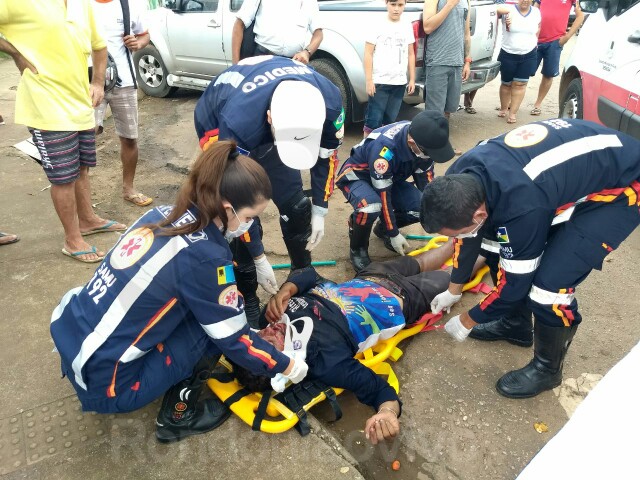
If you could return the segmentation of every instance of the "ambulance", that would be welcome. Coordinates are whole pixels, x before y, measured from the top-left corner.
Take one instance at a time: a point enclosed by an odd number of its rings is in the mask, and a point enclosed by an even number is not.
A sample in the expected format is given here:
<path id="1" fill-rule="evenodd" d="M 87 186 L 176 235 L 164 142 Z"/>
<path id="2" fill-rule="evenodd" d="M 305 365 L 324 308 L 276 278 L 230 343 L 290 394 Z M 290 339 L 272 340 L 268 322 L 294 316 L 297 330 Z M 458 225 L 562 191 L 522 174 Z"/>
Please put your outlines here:
<path id="1" fill-rule="evenodd" d="M 560 117 L 590 120 L 623 132 L 640 139 L 640 0 L 582 0 L 579 5 L 583 11 L 590 14 L 581 31 L 574 49 L 565 65 L 561 78 L 559 95 Z"/>

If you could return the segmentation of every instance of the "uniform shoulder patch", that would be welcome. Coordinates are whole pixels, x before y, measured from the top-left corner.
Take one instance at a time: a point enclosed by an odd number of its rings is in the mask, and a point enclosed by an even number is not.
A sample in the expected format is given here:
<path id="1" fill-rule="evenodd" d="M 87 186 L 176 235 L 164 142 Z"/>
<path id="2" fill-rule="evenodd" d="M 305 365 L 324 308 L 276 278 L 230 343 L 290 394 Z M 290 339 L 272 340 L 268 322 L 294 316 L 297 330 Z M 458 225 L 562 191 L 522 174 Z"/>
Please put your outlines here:
<path id="1" fill-rule="evenodd" d="M 387 160 L 383 158 L 378 158 L 374 163 L 374 168 L 375 172 L 381 175 L 385 174 L 388 170 L 389 164 Z"/>
<path id="2" fill-rule="evenodd" d="M 132 230 L 122 238 L 114 248 L 111 254 L 110 261 L 111 266 L 116 270 L 125 269 L 133 265 L 145 255 L 153 243 L 154 239 L 154 232 L 145 227 Z"/>
<path id="3" fill-rule="evenodd" d="M 510 242 L 508 234 L 506 227 L 499 227 L 496 232 L 496 236 L 498 243 L 508 243 Z"/>
<path id="4" fill-rule="evenodd" d="M 394 154 L 393 153 L 388 147 L 384 146 L 379 153 L 379 156 L 385 159 L 390 161 L 394 158 Z"/>
<path id="5" fill-rule="evenodd" d="M 334 126 L 337 131 L 340 131 L 343 127 L 345 118 L 344 109 L 343 107 L 340 114 L 337 118 L 333 123 Z"/>
<path id="6" fill-rule="evenodd" d="M 218 285 L 223 285 L 235 282 L 235 277 L 234 270 L 232 265 L 224 265 L 226 266 L 221 266 L 217 268 L 217 281 Z"/>
<path id="7" fill-rule="evenodd" d="M 220 294 L 218 299 L 218 303 L 223 306 L 234 308 L 237 308 L 238 304 L 238 295 L 237 286 L 234 284 L 224 289 Z"/>
<path id="8" fill-rule="evenodd" d="M 531 146 L 539 143 L 547 137 L 548 133 L 547 127 L 539 124 L 529 124 L 517 128 L 509 132 L 504 139 L 505 144 L 513 148 L 521 148 Z"/>

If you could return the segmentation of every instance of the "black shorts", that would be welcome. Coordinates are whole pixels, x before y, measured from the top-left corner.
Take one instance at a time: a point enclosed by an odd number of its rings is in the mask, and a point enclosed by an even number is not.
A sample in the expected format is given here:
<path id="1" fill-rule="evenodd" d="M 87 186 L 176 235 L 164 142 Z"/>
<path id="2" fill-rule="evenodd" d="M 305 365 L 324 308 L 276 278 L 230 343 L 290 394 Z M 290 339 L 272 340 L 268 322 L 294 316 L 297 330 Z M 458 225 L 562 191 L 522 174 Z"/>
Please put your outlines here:
<path id="1" fill-rule="evenodd" d="M 435 296 L 447 289 L 450 281 L 450 274 L 444 271 L 430 271 L 421 273 L 418 261 L 409 256 L 403 256 L 383 262 L 373 262 L 358 274 L 356 278 L 368 278 L 386 288 L 393 293 L 403 298 L 403 312 L 407 324 L 415 323 L 426 313 L 430 312 L 430 304 Z"/>

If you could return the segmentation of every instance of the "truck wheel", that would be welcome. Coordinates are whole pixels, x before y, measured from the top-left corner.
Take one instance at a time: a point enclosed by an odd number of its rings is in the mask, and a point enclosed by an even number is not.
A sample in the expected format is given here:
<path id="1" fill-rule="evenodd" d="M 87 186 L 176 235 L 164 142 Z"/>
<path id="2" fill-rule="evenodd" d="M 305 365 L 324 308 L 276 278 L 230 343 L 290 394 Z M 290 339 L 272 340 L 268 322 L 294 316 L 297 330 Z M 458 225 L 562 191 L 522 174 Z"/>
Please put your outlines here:
<path id="1" fill-rule="evenodd" d="M 134 53 L 133 57 L 137 82 L 140 88 L 149 96 L 164 98 L 174 93 L 177 89 L 168 85 L 167 80 L 168 71 L 157 49 L 151 45 L 148 46 Z"/>
<path id="2" fill-rule="evenodd" d="M 337 61 L 327 58 L 319 58 L 311 61 L 310 64 L 316 71 L 325 77 L 338 87 L 342 98 L 342 102 L 345 114 L 345 127 L 351 124 L 352 116 L 351 87 L 345 73 Z"/>
<path id="3" fill-rule="evenodd" d="M 582 82 L 580 78 L 576 78 L 570 82 L 565 92 L 562 100 L 560 104 L 559 118 L 564 118 L 583 119 L 583 93 Z"/>

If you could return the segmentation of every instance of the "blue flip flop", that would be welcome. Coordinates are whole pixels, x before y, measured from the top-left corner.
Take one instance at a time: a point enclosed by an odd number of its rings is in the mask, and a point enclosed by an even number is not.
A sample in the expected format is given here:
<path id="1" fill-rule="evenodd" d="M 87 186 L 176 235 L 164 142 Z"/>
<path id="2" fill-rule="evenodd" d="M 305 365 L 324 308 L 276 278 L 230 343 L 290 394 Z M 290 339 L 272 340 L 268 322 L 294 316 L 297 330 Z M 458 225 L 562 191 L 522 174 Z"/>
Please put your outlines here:
<path id="1" fill-rule="evenodd" d="M 63 254 L 81 262 L 86 263 L 94 263 L 101 262 L 104 258 L 104 256 L 99 256 L 94 259 L 85 259 L 79 258 L 80 255 L 91 254 L 97 254 L 97 248 L 93 245 L 90 250 L 79 251 L 75 252 L 70 252 L 63 248 L 62 251 Z"/>
<path id="2" fill-rule="evenodd" d="M 86 232 L 81 232 L 82 236 L 86 236 L 95 234 L 99 233 L 112 232 L 117 232 L 126 230 L 127 227 L 121 228 L 123 227 L 117 228 L 110 228 L 119 223 L 113 220 L 109 220 L 103 225 L 99 227 L 93 229 Z"/>

